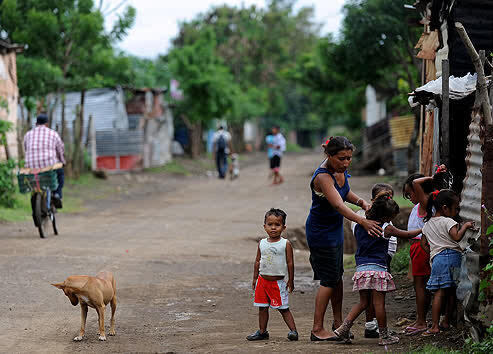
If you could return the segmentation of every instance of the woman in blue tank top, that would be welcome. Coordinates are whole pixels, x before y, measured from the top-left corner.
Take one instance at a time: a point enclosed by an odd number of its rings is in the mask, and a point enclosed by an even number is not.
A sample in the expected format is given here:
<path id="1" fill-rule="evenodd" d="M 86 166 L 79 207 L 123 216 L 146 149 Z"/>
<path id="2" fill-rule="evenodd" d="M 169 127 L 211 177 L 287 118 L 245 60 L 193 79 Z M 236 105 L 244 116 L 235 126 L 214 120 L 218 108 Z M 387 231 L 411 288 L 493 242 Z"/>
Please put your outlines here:
<path id="1" fill-rule="evenodd" d="M 342 281 L 343 269 L 343 221 L 344 217 L 359 224 L 370 233 L 376 235 L 381 235 L 382 230 L 376 221 L 370 220 L 358 215 L 345 205 L 345 201 L 359 206 L 366 210 L 369 208 L 369 204 L 350 190 L 347 169 L 351 162 L 354 147 L 346 137 L 332 137 L 323 144 L 326 158 L 313 174 L 310 184 L 312 195 L 312 205 L 306 223 L 306 230 L 307 242 L 310 249 L 310 258 L 315 280 L 320 280 L 320 286 L 316 296 L 314 320 L 311 336 L 311 341 L 330 340 L 336 340 L 340 339 L 331 331 L 327 331 L 323 325 L 325 312 L 329 301 L 331 301 L 334 319 L 333 330 L 342 324 L 342 309 L 343 287 Z"/>

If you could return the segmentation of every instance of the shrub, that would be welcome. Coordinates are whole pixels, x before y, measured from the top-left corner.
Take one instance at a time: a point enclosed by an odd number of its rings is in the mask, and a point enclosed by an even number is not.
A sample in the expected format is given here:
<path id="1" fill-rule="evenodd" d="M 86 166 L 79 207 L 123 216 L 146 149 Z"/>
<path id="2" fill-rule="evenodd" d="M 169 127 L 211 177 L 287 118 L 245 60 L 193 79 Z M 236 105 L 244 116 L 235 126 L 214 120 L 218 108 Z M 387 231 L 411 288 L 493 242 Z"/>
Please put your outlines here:
<path id="1" fill-rule="evenodd" d="M 487 328 L 485 337 L 480 342 L 476 342 L 471 338 L 466 339 L 466 349 L 465 347 L 467 353 L 480 354 L 486 354 L 493 353 L 493 320 L 488 329 Z"/>
<path id="2" fill-rule="evenodd" d="M 14 207 L 16 202 L 15 195 L 16 187 L 14 183 L 14 175 L 13 171 L 16 166 L 15 160 L 9 160 L 7 161 L 0 162 L 0 205 L 10 208 Z"/>
<path id="3" fill-rule="evenodd" d="M 410 259 L 409 252 L 410 248 L 410 244 L 406 244 L 406 246 L 399 249 L 398 250 L 394 256 L 391 263 L 391 267 L 392 273 L 398 274 L 407 272 Z"/>

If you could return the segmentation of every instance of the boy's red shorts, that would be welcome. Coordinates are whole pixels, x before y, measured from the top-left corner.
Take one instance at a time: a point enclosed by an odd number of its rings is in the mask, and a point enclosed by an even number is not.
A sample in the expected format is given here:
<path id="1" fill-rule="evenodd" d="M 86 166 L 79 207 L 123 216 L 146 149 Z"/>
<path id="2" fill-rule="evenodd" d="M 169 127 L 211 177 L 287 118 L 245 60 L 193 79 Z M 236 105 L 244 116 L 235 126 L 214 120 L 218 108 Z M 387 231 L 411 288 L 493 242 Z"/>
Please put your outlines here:
<path id="1" fill-rule="evenodd" d="M 431 273 L 430 260 L 430 256 L 427 252 L 423 250 L 420 244 L 419 240 L 416 241 L 410 247 L 410 255 L 412 266 L 412 276 L 429 276 Z"/>
<path id="2" fill-rule="evenodd" d="M 284 280 L 270 281 L 266 280 L 260 275 L 257 280 L 254 296 L 254 306 L 261 307 L 269 307 L 276 309 L 285 309 L 289 308 L 288 299 L 288 291 L 286 283 Z"/>

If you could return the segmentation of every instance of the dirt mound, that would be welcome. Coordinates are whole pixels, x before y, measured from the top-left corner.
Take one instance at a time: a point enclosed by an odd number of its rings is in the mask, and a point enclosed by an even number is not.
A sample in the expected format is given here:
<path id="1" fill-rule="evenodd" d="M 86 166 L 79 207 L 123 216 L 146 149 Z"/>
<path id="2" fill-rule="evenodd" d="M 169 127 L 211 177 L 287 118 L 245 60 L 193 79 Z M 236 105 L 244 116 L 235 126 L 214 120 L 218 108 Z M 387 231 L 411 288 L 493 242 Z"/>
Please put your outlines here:
<path id="1" fill-rule="evenodd" d="M 296 249 L 308 249 L 308 247 L 306 239 L 306 235 L 305 226 L 301 226 L 301 227 L 294 228 L 290 228 L 286 229 L 284 236 L 291 242 L 292 246 Z"/>
<path id="2" fill-rule="evenodd" d="M 294 228 L 288 228 L 285 233 L 285 237 L 291 242 L 294 248 L 303 249 L 308 249 L 306 238 L 305 226 Z M 344 231 L 344 254 L 355 254 L 357 247 L 356 240 L 351 229 L 351 222 L 345 218 L 343 227 Z M 393 220 L 393 224 L 398 228 L 403 229 L 407 229 L 407 224 L 410 213 L 412 209 L 410 208 L 401 208 L 401 211 L 397 217 Z M 406 241 L 399 239 L 399 244 Z"/>

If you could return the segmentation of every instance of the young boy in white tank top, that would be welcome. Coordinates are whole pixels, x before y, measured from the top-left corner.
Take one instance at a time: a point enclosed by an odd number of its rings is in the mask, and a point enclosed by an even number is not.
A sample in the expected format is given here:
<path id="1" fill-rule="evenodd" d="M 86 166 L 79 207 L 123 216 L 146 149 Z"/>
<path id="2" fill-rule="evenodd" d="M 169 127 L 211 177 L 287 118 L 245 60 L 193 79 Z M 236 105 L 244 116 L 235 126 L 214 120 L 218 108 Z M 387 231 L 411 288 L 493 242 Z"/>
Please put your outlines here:
<path id="1" fill-rule="evenodd" d="M 267 326 L 269 315 L 269 307 L 279 310 L 290 331 L 287 336 L 289 340 L 298 340 L 298 335 L 293 317 L 289 309 L 288 298 L 288 292 L 294 291 L 294 264 L 293 249 L 290 243 L 287 239 L 281 237 L 282 232 L 285 230 L 286 214 L 283 210 L 271 208 L 265 215 L 264 222 L 264 229 L 269 236 L 259 242 L 254 268 L 252 287 L 254 291 L 254 306 L 259 307 L 259 330 L 245 338 L 250 341 L 259 340 L 264 340 L 269 338 L 269 334 L 267 330 Z M 288 276 L 287 284 L 284 279 L 287 274 Z"/>

